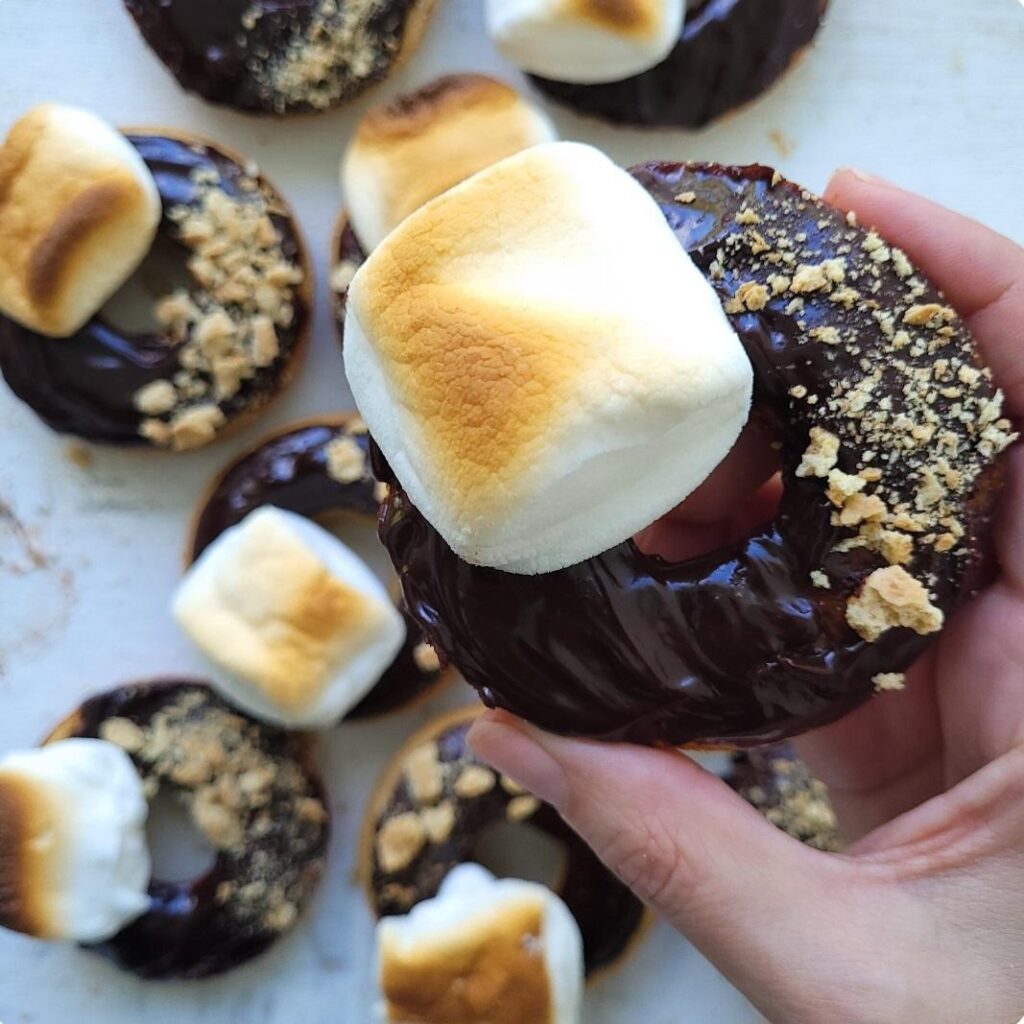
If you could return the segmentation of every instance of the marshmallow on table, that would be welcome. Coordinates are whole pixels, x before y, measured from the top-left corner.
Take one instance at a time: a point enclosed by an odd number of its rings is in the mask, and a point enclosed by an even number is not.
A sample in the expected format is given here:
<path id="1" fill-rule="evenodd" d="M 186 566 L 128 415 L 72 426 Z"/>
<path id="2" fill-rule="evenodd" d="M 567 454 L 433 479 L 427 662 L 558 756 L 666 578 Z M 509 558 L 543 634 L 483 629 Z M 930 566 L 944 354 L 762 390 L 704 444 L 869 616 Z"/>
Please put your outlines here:
<path id="1" fill-rule="evenodd" d="M 480 74 L 448 76 L 414 94 L 369 112 L 361 121 L 342 163 L 342 187 L 353 229 L 367 250 L 375 248 L 401 221 L 421 205 L 489 165 L 530 146 L 554 140 L 558 136 L 550 118 L 509 86 Z"/>
<path id="2" fill-rule="evenodd" d="M 511 0 L 487 0 L 487 20 L 489 32 L 504 55 L 524 71 L 560 81 L 587 84 L 618 81 L 641 73 L 661 63 L 679 41 L 685 18 L 685 0 Z"/>
<path id="3" fill-rule="evenodd" d="M 119 748 L 102 740 L 68 739 L 35 750 L 10 754 L 0 760 L 0 925 L 41 938 L 95 943 L 112 937 L 148 909 L 151 863 L 144 833 L 148 810 L 141 780 L 130 758 Z"/>
<path id="4" fill-rule="evenodd" d="M 137 151 L 120 133 L 90 112 L 48 103 L 33 109 L 14 125 L 0 150 L 0 312 L 33 330 L 55 337 L 68 337 L 81 328 L 128 279 L 150 250 L 161 218 L 161 202 L 155 180 Z"/>
<path id="5" fill-rule="evenodd" d="M 629 538 L 674 507 L 704 480 L 733 446 L 749 414 L 753 375 L 749 361 L 716 296 L 642 186 L 595 149 L 575 143 L 553 143 L 528 150 L 481 172 L 414 213 L 370 256 L 350 286 L 345 333 L 346 372 L 359 410 L 411 501 L 464 561 L 519 574 L 549 572 L 585 560 Z"/>
<path id="6" fill-rule="evenodd" d="M 260 508 L 223 534 L 201 555 L 179 586 L 172 608 L 179 625 L 214 665 L 213 683 L 226 699 L 256 717 L 278 725 L 299 728 L 319 728 L 334 725 L 363 698 L 393 661 L 405 639 L 405 623 L 383 584 L 355 554 L 332 535 L 304 517 L 272 507 Z"/>
<path id="7" fill-rule="evenodd" d="M 419 904 L 406 917 L 389 917 L 378 923 L 377 936 L 381 983 L 385 999 L 388 1024 L 449 1024 L 454 1020 L 470 1024 L 579 1024 L 583 984 L 582 942 L 578 926 L 563 902 L 543 885 L 510 879 L 497 880 L 477 864 L 462 864 L 447 876 L 437 897 Z"/>

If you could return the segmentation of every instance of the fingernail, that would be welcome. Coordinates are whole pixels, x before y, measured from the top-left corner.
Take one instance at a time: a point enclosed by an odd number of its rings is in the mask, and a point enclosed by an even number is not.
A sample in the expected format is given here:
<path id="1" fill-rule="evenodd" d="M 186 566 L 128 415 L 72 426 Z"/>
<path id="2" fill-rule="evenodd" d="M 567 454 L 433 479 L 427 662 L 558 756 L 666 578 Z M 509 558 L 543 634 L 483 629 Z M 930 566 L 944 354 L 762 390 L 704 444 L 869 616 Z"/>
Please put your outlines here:
<path id="1" fill-rule="evenodd" d="M 469 734 L 469 744 L 478 755 L 500 773 L 509 777 L 540 800 L 559 809 L 565 805 L 568 795 L 568 781 L 562 766 L 545 747 L 541 733 L 505 712 L 489 710 L 474 724 Z"/>
<path id="2" fill-rule="evenodd" d="M 863 183 L 875 185 L 890 185 L 891 182 L 873 173 L 853 167 L 843 167 L 836 173 L 843 173 L 848 174 Z"/>

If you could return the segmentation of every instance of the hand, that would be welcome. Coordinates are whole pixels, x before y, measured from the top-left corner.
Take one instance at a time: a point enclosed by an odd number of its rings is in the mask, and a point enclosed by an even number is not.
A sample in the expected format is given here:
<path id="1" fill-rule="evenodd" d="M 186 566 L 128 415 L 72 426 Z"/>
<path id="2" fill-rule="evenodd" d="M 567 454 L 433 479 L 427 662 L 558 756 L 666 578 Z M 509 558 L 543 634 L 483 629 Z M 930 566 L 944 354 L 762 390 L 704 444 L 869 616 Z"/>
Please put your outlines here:
<path id="1" fill-rule="evenodd" d="M 619 876 L 693 941 L 774 1024 L 1014 1024 L 1024 1012 L 1024 447 L 1008 452 L 1009 481 L 996 531 L 1001 573 L 996 584 L 953 618 L 937 644 L 911 671 L 905 692 L 881 695 L 840 722 L 802 739 L 799 751 L 830 786 L 845 835 L 854 842 L 845 855 L 829 855 L 806 848 L 771 826 L 723 783 L 677 753 L 554 738 L 494 711 L 474 728 L 471 741 L 480 755 L 557 808 Z M 834 178 L 825 197 L 902 247 L 965 317 L 1008 400 L 1008 416 L 1024 415 L 1024 250 L 982 226 L 868 176 L 846 170 Z M 757 481 L 757 439 L 748 437 L 698 496 L 646 534 L 643 542 L 667 555 L 683 555 L 722 533 L 720 512 Z M 754 504 L 771 498 L 763 487 Z"/>

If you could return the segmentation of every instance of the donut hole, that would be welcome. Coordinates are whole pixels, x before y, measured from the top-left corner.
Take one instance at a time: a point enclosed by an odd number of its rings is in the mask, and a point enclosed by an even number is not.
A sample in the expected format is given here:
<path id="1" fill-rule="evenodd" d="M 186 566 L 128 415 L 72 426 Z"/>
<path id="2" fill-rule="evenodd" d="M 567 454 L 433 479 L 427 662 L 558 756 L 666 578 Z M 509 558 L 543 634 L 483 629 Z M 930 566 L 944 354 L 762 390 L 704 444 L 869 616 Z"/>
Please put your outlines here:
<path id="1" fill-rule="evenodd" d="M 566 850 L 561 842 L 532 825 L 498 822 L 484 829 L 477 839 L 472 859 L 500 878 L 514 878 L 539 883 L 556 890 L 564 876 L 566 868 Z"/>
<path id="2" fill-rule="evenodd" d="M 634 543 L 645 554 L 657 556 L 669 562 L 676 563 L 711 553 L 739 542 L 776 517 L 782 493 L 782 481 L 780 473 L 735 503 L 731 511 L 720 518 L 707 521 L 701 516 L 690 516 L 687 502 L 634 537 Z"/>
<path id="3" fill-rule="evenodd" d="M 180 290 L 190 291 L 196 286 L 187 266 L 190 251 L 161 233 L 157 237 L 150 251 L 140 266 L 124 285 L 109 299 L 99 313 L 100 319 L 116 331 L 125 335 L 162 334 L 164 329 L 155 316 L 158 301 Z"/>
<path id="4" fill-rule="evenodd" d="M 204 875 L 212 869 L 218 856 L 216 850 L 196 826 L 185 804 L 173 792 L 162 790 L 150 801 L 146 832 L 153 868 L 153 877 L 165 882 L 184 882 Z"/>

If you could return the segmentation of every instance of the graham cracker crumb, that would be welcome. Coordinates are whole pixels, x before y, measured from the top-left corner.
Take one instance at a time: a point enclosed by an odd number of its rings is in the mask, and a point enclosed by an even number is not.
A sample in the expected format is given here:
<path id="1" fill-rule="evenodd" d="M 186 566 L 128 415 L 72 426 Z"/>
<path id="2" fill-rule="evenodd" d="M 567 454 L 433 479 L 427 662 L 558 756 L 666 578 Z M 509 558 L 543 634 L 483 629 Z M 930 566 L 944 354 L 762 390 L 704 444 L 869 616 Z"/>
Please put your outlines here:
<path id="1" fill-rule="evenodd" d="M 426 828 L 419 814 L 410 812 L 399 815 L 388 820 L 382 825 L 377 837 L 377 857 L 382 870 L 389 875 L 407 868 L 419 855 L 427 844 L 427 833 Z"/>
<path id="2" fill-rule="evenodd" d="M 439 758 L 439 753 L 436 743 L 431 742 L 423 745 L 412 751 L 405 762 L 404 769 L 406 780 L 413 799 L 420 804 L 434 804 L 442 797 L 444 786 L 444 775 Z"/>
<path id="3" fill-rule="evenodd" d="M 360 445 L 350 437 L 342 436 L 331 441 L 325 448 L 328 475 L 336 482 L 347 485 L 362 479 L 368 471 L 365 455 Z"/>
<path id="4" fill-rule="evenodd" d="M 815 570 L 810 573 L 810 578 L 812 583 L 816 588 L 823 589 L 831 589 L 831 583 L 827 575 L 822 570 Z"/>
<path id="5" fill-rule="evenodd" d="M 507 820 L 514 823 L 522 822 L 533 816 L 540 809 L 540 801 L 533 796 L 526 795 L 516 797 L 509 802 L 506 809 Z"/>
<path id="6" fill-rule="evenodd" d="M 944 619 L 942 611 L 933 605 L 923 585 L 898 565 L 875 570 L 865 581 L 860 592 L 849 600 L 846 613 L 847 623 L 864 639 L 872 643 L 891 628 L 900 627 L 910 628 L 922 636 L 941 630 Z"/>
<path id="7" fill-rule="evenodd" d="M 476 765 L 468 765 L 462 771 L 456 780 L 453 788 L 457 796 L 466 799 L 475 799 L 492 791 L 497 783 L 496 775 L 489 769 Z"/>
<path id="8" fill-rule="evenodd" d="M 420 816 L 429 841 L 436 844 L 446 842 L 452 835 L 456 821 L 455 807 L 451 801 L 445 801 L 436 807 L 428 808 L 421 811 Z"/>
<path id="9" fill-rule="evenodd" d="M 837 436 L 820 427 L 812 427 L 810 431 L 810 442 L 796 471 L 797 477 L 827 477 L 837 462 L 841 442 Z"/>
<path id="10" fill-rule="evenodd" d="M 441 662 L 436 650 L 428 643 L 425 642 L 417 644 L 412 653 L 414 662 L 419 670 L 424 673 L 435 673 L 441 671 Z"/>
<path id="11" fill-rule="evenodd" d="M 872 679 L 876 692 L 890 692 L 905 690 L 906 680 L 905 674 L 893 672 L 876 674 Z"/>

